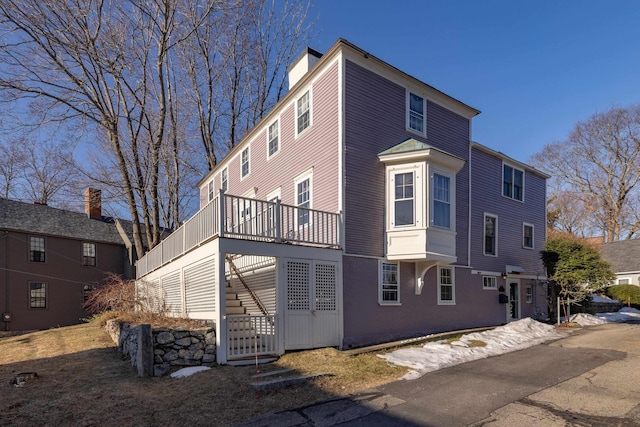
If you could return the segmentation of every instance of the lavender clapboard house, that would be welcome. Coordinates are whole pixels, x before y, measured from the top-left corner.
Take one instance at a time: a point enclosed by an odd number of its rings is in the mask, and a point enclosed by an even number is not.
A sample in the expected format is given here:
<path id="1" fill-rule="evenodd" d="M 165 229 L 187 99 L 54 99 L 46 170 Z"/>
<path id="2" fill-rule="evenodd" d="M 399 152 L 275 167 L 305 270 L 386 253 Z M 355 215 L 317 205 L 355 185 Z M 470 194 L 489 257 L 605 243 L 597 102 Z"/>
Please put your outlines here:
<path id="1" fill-rule="evenodd" d="M 200 211 L 136 264 L 140 288 L 161 298 L 173 314 L 209 320 L 216 325 L 219 363 L 229 363 L 250 357 L 280 355 L 287 350 L 329 346 L 347 348 L 448 330 L 495 325 L 528 316 L 546 316 L 545 273 L 538 254 L 545 242 L 546 207 L 545 174 L 471 140 L 471 120 L 479 111 L 414 78 L 340 38 L 324 55 L 308 48 L 289 70 L 290 91 L 200 183 Z"/>

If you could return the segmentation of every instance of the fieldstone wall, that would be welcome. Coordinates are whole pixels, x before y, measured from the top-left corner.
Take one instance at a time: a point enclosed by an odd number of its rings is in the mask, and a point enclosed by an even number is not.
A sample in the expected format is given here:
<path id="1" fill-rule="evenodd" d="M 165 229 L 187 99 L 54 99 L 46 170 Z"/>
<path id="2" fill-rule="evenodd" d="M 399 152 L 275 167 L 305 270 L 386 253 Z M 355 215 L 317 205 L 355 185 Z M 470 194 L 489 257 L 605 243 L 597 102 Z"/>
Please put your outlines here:
<path id="1" fill-rule="evenodd" d="M 118 347 L 120 352 L 131 361 L 131 365 L 137 370 L 139 376 L 163 376 L 170 372 L 172 367 L 201 366 L 210 366 L 216 363 L 216 348 L 215 329 L 207 328 L 192 330 L 163 328 L 151 329 L 149 325 L 132 326 L 126 323 L 122 324 L 115 320 L 109 320 L 106 326 L 107 330 Z"/>

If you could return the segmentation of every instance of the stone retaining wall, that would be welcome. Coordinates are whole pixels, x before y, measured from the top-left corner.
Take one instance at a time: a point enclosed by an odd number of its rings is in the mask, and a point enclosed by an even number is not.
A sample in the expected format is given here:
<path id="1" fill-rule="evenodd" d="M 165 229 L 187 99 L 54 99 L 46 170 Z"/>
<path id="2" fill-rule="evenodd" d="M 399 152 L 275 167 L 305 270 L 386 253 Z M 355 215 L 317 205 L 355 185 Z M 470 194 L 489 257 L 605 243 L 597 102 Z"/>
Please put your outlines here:
<path id="1" fill-rule="evenodd" d="M 132 365 L 137 371 L 139 376 L 160 376 L 168 374 L 173 366 L 210 366 L 215 364 L 216 348 L 215 329 L 207 328 L 192 330 L 164 328 L 151 329 L 150 325 L 133 326 L 126 323 L 122 324 L 116 320 L 109 320 L 106 326 L 107 330 L 123 355 L 130 359 Z"/>

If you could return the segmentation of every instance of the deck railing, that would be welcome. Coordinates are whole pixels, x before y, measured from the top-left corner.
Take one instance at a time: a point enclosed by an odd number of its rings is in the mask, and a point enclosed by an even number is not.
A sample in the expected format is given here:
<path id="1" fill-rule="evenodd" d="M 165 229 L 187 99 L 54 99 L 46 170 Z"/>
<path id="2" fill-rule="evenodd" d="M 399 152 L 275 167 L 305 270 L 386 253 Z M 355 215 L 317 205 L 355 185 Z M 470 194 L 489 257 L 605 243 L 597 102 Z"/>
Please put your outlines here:
<path id="1" fill-rule="evenodd" d="M 136 263 L 138 278 L 166 264 L 215 237 L 225 237 L 249 240 L 296 244 L 334 248 L 340 248 L 340 214 L 282 204 L 279 200 L 267 201 L 224 194 L 220 192 L 216 197 L 165 239 L 163 240 Z"/>

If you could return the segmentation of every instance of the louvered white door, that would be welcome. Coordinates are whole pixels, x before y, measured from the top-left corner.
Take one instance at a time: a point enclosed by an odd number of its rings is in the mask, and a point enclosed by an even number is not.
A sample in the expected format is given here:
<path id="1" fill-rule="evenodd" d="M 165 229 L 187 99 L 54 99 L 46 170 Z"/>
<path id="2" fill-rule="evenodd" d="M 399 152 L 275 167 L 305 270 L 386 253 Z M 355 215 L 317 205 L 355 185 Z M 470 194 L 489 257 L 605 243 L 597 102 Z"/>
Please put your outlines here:
<path id="1" fill-rule="evenodd" d="M 337 264 L 331 263 L 297 260 L 288 260 L 283 263 L 286 291 L 285 314 L 285 350 L 314 348 L 339 345 L 339 319 L 337 307 L 337 294 L 336 290 L 337 276 Z"/>

